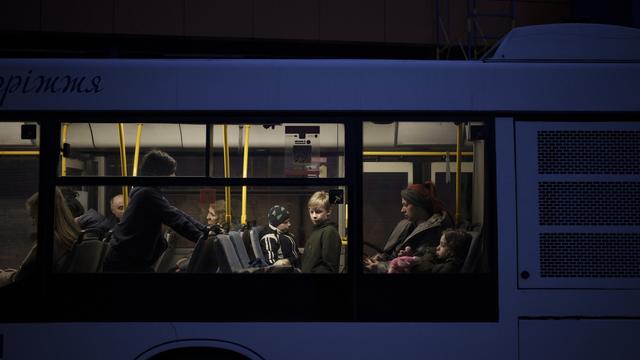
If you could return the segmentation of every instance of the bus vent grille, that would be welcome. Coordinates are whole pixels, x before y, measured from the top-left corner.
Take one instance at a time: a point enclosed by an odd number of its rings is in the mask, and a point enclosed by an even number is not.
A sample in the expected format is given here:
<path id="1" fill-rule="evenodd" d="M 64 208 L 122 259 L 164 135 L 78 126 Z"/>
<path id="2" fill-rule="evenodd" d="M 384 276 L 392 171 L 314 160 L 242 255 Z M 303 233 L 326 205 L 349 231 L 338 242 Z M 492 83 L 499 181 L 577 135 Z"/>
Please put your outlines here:
<path id="1" fill-rule="evenodd" d="M 538 182 L 539 218 L 539 224 L 543 226 L 568 226 L 577 225 L 600 226 L 640 226 L 640 182 L 574 182 Z"/>
<path id="2" fill-rule="evenodd" d="M 537 131 L 538 153 L 538 174 L 640 174 L 640 161 L 637 161 L 637 154 L 640 154 L 640 131 Z M 623 161 L 630 157 L 633 161 Z"/>
<path id="3" fill-rule="evenodd" d="M 585 278 L 631 278 L 640 277 L 640 234 L 636 233 L 541 233 L 539 242 L 540 258 L 540 267 L 541 277 L 572 278 L 578 277 Z"/>

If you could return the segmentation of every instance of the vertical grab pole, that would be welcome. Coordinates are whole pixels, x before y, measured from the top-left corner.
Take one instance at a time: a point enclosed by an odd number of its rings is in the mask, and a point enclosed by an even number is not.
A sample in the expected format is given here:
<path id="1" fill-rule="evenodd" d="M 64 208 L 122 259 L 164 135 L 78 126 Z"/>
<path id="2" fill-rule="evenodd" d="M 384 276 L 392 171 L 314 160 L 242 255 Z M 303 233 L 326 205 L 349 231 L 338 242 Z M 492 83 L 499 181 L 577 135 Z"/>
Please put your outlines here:
<path id="1" fill-rule="evenodd" d="M 248 166 L 249 139 L 249 133 L 251 125 L 246 124 L 244 127 L 244 143 L 243 166 L 243 178 L 247 178 Z M 246 212 L 247 190 L 247 186 L 242 186 L 242 205 L 241 222 L 242 226 L 247 224 Z"/>
<path id="2" fill-rule="evenodd" d="M 134 157 L 132 176 L 137 176 L 138 168 L 139 155 L 141 138 L 141 133 L 143 125 L 142 123 L 138 123 L 137 126 L 136 140 L 135 144 Z"/>
<path id="3" fill-rule="evenodd" d="M 344 221 L 345 227 L 345 236 L 341 239 L 341 243 L 342 245 L 347 246 L 348 242 L 348 205 L 349 204 L 345 203 L 345 223 Z"/>
<path id="4" fill-rule="evenodd" d="M 67 174 L 66 157 L 61 152 L 61 176 L 66 176 Z M 62 132 L 62 144 L 64 145 L 67 141 L 69 123 L 63 123 Z"/>
<path id="5" fill-rule="evenodd" d="M 226 123 L 223 127 L 223 149 L 224 171 L 224 177 L 229 179 L 230 175 L 230 166 L 228 136 L 228 131 Z M 230 201 L 231 193 L 229 186 L 225 186 L 225 209 L 226 211 L 225 220 L 228 225 L 231 225 L 232 218 Z"/>
<path id="6" fill-rule="evenodd" d="M 121 174 L 123 177 L 127 177 L 127 168 L 125 140 L 124 131 L 124 124 L 118 122 L 118 128 L 120 151 Z M 125 209 L 128 205 L 128 187 L 126 186 L 122 186 L 123 201 Z"/>
<path id="7" fill-rule="evenodd" d="M 458 124 L 457 132 L 456 155 L 456 201 L 455 220 L 455 224 L 458 225 L 460 224 L 461 212 L 460 214 L 461 208 L 461 161 L 462 153 L 461 151 L 462 133 L 464 125 L 462 122 Z"/>

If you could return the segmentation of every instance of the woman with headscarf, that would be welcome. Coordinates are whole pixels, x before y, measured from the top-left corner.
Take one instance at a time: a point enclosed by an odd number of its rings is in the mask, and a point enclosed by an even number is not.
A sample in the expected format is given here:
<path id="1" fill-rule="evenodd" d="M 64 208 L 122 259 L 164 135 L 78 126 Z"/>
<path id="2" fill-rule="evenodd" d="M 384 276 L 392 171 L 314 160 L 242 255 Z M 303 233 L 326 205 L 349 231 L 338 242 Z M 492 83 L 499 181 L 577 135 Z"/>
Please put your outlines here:
<path id="1" fill-rule="evenodd" d="M 442 202 L 435 197 L 435 186 L 429 181 L 422 184 L 412 184 L 401 191 L 402 206 L 401 211 L 406 219 L 400 221 L 387 240 L 382 252 L 364 260 L 365 271 L 387 273 L 388 261 L 400 256 L 420 256 L 425 254 L 429 248 L 435 248 L 438 244 L 443 230 L 451 227 L 453 223 Z"/>

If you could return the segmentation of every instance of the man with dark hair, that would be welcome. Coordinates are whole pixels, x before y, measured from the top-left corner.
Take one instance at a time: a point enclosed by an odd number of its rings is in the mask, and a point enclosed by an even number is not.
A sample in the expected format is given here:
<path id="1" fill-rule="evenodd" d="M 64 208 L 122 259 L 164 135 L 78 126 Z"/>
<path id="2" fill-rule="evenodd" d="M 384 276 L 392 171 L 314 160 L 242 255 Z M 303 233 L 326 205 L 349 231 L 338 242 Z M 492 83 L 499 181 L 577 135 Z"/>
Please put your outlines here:
<path id="1" fill-rule="evenodd" d="M 153 272 L 153 265 L 167 248 L 167 244 L 162 235 L 162 224 L 166 225 L 184 237 L 194 242 L 206 237 L 208 230 L 206 226 L 200 223 L 184 212 L 171 205 L 158 187 L 137 187 L 131 191 L 129 205 L 125 211 L 122 220 L 115 228 L 111 241 L 111 250 L 105 261 L 104 270 L 116 272 Z M 160 150 L 152 150 L 144 156 L 141 166 L 141 176 L 174 176 L 176 171 L 176 161 L 166 153 Z"/>
<path id="2" fill-rule="evenodd" d="M 177 162 L 170 155 L 163 151 L 155 149 L 150 151 L 143 157 L 141 167 L 141 176 L 171 176 L 175 175 L 177 167 Z"/>

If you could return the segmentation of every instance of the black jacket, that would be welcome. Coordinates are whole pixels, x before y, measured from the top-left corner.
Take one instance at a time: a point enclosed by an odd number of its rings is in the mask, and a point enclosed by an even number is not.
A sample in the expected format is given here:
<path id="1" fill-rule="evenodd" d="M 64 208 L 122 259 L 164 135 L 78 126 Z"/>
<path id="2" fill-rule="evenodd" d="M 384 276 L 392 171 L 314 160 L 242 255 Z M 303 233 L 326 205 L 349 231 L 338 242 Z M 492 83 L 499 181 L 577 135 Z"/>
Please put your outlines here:
<path id="1" fill-rule="evenodd" d="M 119 220 L 112 214 L 106 217 L 102 215 L 93 209 L 90 209 L 81 216 L 77 218 L 77 221 L 81 228 L 81 229 L 86 230 L 97 229 L 103 234 L 105 234 L 116 226 Z"/>
<path id="2" fill-rule="evenodd" d="M 105 271 L 151 271 L 154 264 L 167 247 L 166 242 L 162 236 L 162 224 L 168 226 L 186 238 L 194 242 L 206 236 L 206 226 L 200 223 L 179 209 L 171 205 L 158 188 L 152 187 L 139 187 L 132 190 L 129 204 L 120 223 L 116 225 L 111 241 L 111 250 L 105 262 Z"/>
<path id="3" fill-rule="evenodd" d="M 287 259 L 295 268 L 300 268 L 300 255 L 295 241 L 293 235 L 287 232 L 282 232 L 270 225 L 260 236 L 260 243 L 265 260 L 268 264 L 272 264 L 281 259 Z"/>

